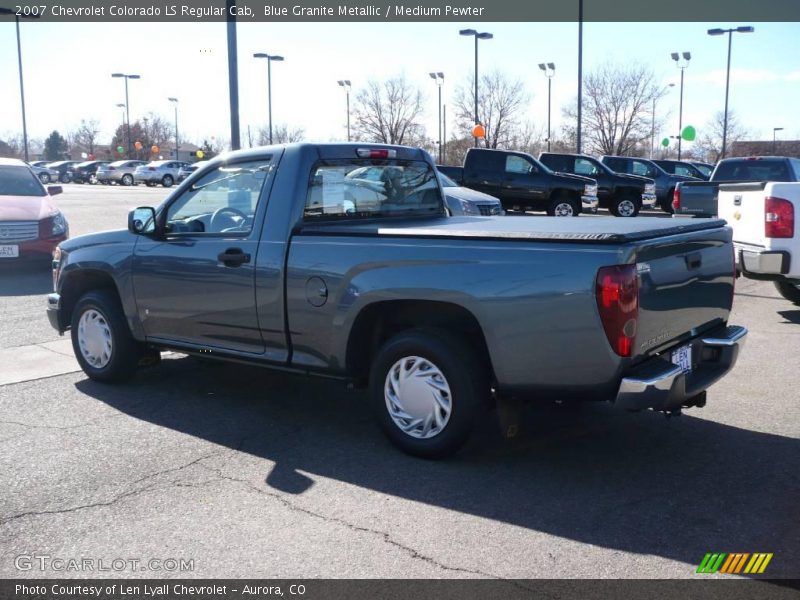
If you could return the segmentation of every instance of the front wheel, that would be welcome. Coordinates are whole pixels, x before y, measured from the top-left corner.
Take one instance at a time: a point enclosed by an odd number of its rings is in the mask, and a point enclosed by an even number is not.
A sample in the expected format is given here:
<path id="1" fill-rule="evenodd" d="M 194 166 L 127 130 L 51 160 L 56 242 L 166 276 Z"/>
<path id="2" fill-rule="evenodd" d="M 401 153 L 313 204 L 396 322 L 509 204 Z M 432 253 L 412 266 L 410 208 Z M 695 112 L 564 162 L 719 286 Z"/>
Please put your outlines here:
<path id="1" fill-rule="evenodd" d="M 97 178 L 95 174 L 92 174 L 89 176 L 88 183 L 92 185 L 96 185 L 98 182 Z"/>
<path id="2" fill-rule="evenodd" d="M 162 180 L 162 183 L 163 187 L 168 188 L 172 186 L 174 182 L 173 176 L 169 175 L 165 175 Z"/>
<path id="3" fill-rule="evenodd" d="M 674 214 L 674 210 L 672 204 L 673 197 L 674 193 L 674 189 L 670 189 L 667 194 L 665 198 L 660 202 L 660 206 L 663 211 L 669 214 Z"/>
<path id="4" fill-rule="evenodd" d="M 123 186 L 131 186 L 133 183 L 133 179 L 132 175 L 128 174 L 124 174 L 121 180 Z"/>
<path id="5" fill-rule="evenodd" d="M 775 281 L 774 283 L 777 290 L 784 298 L 795 304 L 800 305 L 800 281 L 796 280 L 791 280 L 789 281 Z"/>
<path id="6" fill-rule="evenodd" d="M 617 199 L 610 205 L 610 212 L 617 217 L 634 217 L 638 215 L 640 206 L 638 202 L 631 197 L 624 197 Z"/>
<path id="7" fill-rule="evenodd" d="M 93 290 L 82 296 L 73 310 L 71 322 L 71 336 L 74 353 L 83 371 L 93 380 L 105 382 L 119 382 L 130 378 L 135 372 L 143 351 L 142 346 L 132 336 L 119 300 L 113 292 L 106 290 Z"/>
<path id="8" fill-rule="evenodd" d="M 454 453 L 464 445 L 473 429 L 480 407 L 484 405 L 489 393 L 487 370 L 479 361 L 475 352 L 468 344 L 444 331 L 437 330 L 415 329 L 397 335 L 389 340 L 380 350 L 373 363 L 370 375 L 370 400 L 381 427 L 392 442 L 405 453 L 424 458 L 441 458 Z"/>
<path id="9" fill-rule="evenodd" d="M 548 207 L 547 212 L 548 216 L 564 217 L 579 216 L 581 209 L 579 203 L 572 197 L 565 195 L 560 195 L 553 199 Z"/>
<path id="10" fill-rule="evenodd" d="M 42 184 L 46 185 L 50 183 L 50 177 L 48 173 L 39 173 L 39 178 Z"/>

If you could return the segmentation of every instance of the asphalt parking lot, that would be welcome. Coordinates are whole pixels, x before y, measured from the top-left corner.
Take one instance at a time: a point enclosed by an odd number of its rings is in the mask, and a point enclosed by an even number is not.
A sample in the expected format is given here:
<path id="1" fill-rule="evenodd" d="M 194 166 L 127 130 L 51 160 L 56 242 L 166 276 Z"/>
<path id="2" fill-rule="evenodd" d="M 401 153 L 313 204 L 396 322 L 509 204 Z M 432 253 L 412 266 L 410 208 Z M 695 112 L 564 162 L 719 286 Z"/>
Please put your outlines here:
<path id="1" fill-rule="evenodd" d="M 43 268 L 0 269 L 0 358 L 0 443 L 0 577 L 87 577 L 101 573 L 19 570 L 19 556 L 44 555 L 66 559 L 192 560 L 192 571 L 145 571 L 126 567 L 119 576 L 267 577 L 516 578 L 558 577 L 691 578 L 706 552 L 774 552 L 766 576 L 800 578 L 800 308 L 781 298 L 770 284 L 738 279 L 732 322 L 750 328 L 748 342 L 734 372 L 708 391 L 708 405 L 672 419 L 653 413 L 629 414 L 605 405 L 502 407 L 486 421 L 467 449 L 448 461 L 431 462 L 405 457 L 388 444 L 365 410 L 363 396 L 327 380 L 307 380 L 248 367 L 210 362 L 175 354 L 123 386 L 108 386 L 89 381 L 71 361 L 68 346 L 46 322 L 43 296 L 51 289 L 51 274 Z M 56 200 L 69 221 L 72 235 L 125 226 L 127 212 L 138 205 L 156 205 L 168 192 L 162 189 L 66 185 Z M 43 348 L 54 356 L 17 377 L 9 376 L 28 353 Z M 508 439 L 509 424 L 518 426 L 518 435 Z"/>

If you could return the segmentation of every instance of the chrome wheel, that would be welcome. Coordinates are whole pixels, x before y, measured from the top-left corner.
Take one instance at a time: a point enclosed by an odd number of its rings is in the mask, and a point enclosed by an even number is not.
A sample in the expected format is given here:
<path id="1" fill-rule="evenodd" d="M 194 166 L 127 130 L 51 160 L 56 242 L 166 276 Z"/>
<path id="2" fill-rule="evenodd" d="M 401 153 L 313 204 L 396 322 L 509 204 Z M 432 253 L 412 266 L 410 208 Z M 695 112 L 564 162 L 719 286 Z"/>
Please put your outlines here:
<path id="1" fill-rule="evenodd" d="M 441 433 L 447 425 L 452 411 L 452 396 L 448 382 L 439 368 L 427 359 L 417 356 L 407 356 L 395 362 L 386 376 L 384 388 L 385 404 L 392 421 L 404 434 L 417 439 L 430 439 Z"/>
<path id="2" fill-rule="evenodd" d="M 78 327 L 78 341 L 81 353 L 85 361 L 91 366 L 97 369 L 103 369 L 111 359 L 113 349 L 111 329 L 105 317 L 98 311 L 94 309 L 88 309 L 81 316 Z"/>
<path id="3" fill-rule="evenodd" d="M 634 216 L 636 211 L 636 207 L 633 201 L 629 200 L 623 200 L 618 204 L 617 209 L 617 214 L 621 217 L 630 217 Z"/>
<path id="4" fill-rule="evenodd" d="M 554 209 L 554 216 L 559 217 L 570 217 L 574 215 L 574 210 L 572 205 L 568 202 L 559 202 Z"/>
<path id="5" fill-rule="evenodd" d="M 42 173 L 38 176 L 42 184 L 46 185 L 50 183 L 50 177 L 48 173 Z"/>

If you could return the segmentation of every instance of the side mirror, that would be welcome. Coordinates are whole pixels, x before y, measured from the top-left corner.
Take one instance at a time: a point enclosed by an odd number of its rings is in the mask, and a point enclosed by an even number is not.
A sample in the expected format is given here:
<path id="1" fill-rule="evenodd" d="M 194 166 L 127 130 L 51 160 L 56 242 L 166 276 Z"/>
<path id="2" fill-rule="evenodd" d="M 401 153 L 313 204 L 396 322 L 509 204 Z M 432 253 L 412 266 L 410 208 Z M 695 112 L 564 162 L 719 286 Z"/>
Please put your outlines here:
<path id="1" fill-rule="evenodd" d="M 54 196 L 63 193 L 63 187 L 61 186 L 47 186 L 47 191 L 50 196 Z"/>
<path id="2" fill-rule="evenodd" d="M 129 212 L 128 219 L 128 231 L 134 234 L 139 235 L 151 234 L 155 232 L 155 220 L 156 216 L 155 209 L 151 207 L 139 207 Z"/>

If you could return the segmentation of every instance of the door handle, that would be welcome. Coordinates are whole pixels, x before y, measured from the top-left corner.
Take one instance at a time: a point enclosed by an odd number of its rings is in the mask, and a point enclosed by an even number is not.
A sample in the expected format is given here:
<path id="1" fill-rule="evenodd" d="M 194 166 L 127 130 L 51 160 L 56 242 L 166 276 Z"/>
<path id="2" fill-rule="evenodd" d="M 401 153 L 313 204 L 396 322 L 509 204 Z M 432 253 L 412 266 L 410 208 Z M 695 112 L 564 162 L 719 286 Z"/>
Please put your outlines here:
<path id="1" fill-rule="evenodd" d="M 222 263 L 227 266 L 233 267 L 237 267 L 245 263 L 250 262 L 251 254 L 244 253 L 240 248 L 230 248 L 219 254 L 217 258 Z"/>
<path id="2" fill-rule="evenodd" d="M 692 270 L 699 268 L 702 264 L 702 260 L 701 255 L 698 251 L 698 253 L 693 253 L 686 255 L 685 259 L 688 269 Z"/>

